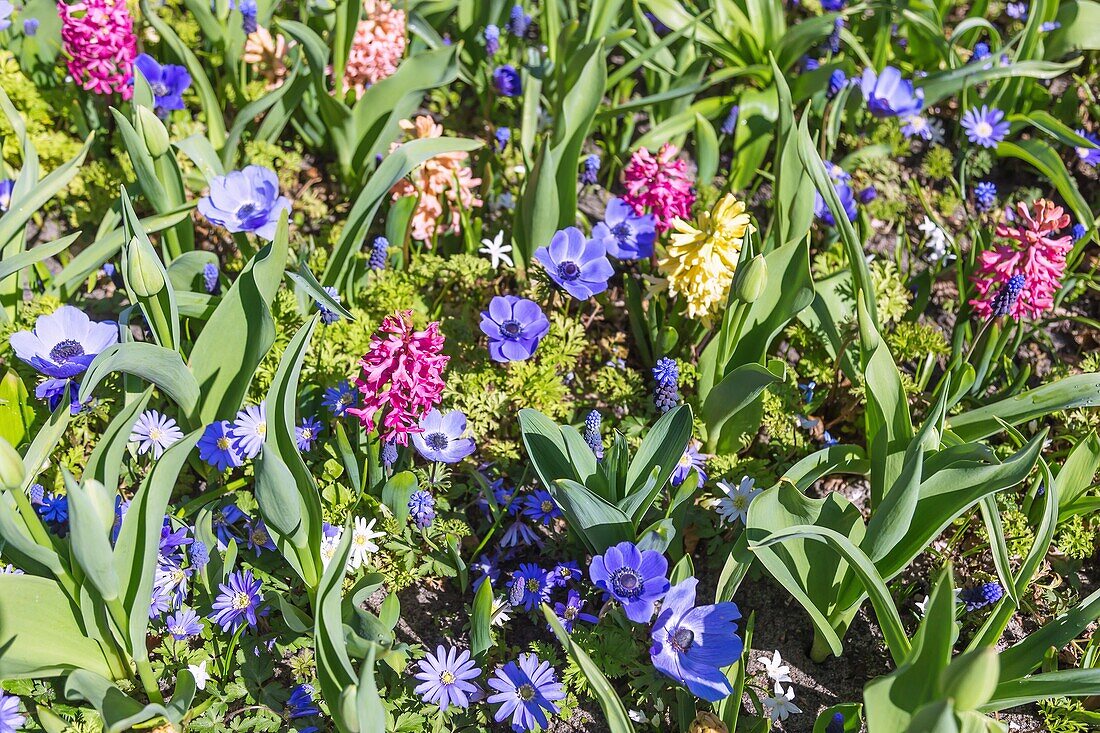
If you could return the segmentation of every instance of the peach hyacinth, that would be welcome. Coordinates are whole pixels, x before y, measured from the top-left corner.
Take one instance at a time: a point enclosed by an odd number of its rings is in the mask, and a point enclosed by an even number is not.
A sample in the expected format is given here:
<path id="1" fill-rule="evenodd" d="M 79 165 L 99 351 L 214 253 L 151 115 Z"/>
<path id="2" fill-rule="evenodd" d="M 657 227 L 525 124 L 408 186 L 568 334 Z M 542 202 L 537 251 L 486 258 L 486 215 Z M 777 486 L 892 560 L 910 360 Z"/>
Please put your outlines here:
<path id="1" fill-rule="evenodd" d="M 286 64 L 287 51 L 289 46 L 285 38 L 281 33 L 273 37 L 269 30 L 263 27 L 259 27 L 247 36 L 242 58 L 244 62 L 250 64 L 259 75 L 266 79 L 268 90 L 278 88 L 282 84 L 288 72 Z"/>
<path id="2" fill-rule="evenodd" d="M 364 0 L 364 19 L 359 22 L 352 44 L 345 72 L 344 83 L 347 88 L 354 89 L 357 98 L 362 96 L 366 88 L 392 75 L 397 69 L 406 49 L 406 16 L 404 11 L 395 9 L 387 0 Z"/>
<path id="3" fill-rule="evenodd" d="M 459 206 L 468 210 L 481 205 L 482 201 L 476 196 L 476 188 L 482 180 L 473 176 L 468 164 L 469 155 L 465 152 L 453 152 L 438 155 L 426 161 L 407 178 L 401 180 L 391 189 L 394 200 L 404 196 L 419 196 L 417 207 L 413 215 L 411 225 L 412 237 L 418 241 L 429 242 L 436 234 L 448 231 L 455 233 L 460 232 L 460 221 Z M 429 116 L 418 116 L 414 122 L 406 120 L 401 122 L 402 129 L 414 133 L 417 139 L 441 137 L 444 129 Z M 450 219 L 444 218 L 444 206 L 446 202 Z"/>

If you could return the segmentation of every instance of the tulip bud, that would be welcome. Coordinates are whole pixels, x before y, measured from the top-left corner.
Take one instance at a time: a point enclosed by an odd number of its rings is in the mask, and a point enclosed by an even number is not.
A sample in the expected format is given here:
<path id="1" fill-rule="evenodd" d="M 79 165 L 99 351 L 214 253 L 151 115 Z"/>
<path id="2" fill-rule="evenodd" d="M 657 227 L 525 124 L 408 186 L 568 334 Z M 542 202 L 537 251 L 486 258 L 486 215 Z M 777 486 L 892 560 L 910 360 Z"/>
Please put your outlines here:
<path id="1" fill-rule="evenodd" d="M 158 158 L 169 151 L 169 137 L 168 132 L 163 123 L 151 109 L 138 105 L 136 118 L 138 131 L 142 134 L 148 151 L 153 158 Z"/>
<path id="2" fill-rule="evenodd" d="M 7 490 L 17 490 L 21 488 L 25 475 L 23 460 L 12 446 L 4 439 L 0 437 L 0 489 Z"/>
<path id="3" fill-rule="evenodd" d="M 762 255 L 756 255 L 735 275 L 736 297 L 744 303 L 752 303 L 762 295 L 767 285 L 768 273 L 766 261 Z"/>
<path id="4" fill-rule="evenodd" d="M 146 245 L 134 237 L 127 246 L 126 257 L 126 278 L 127 286 L 139 297 L 150 298 L 159 293 L 165 287 L 165 281 L 161 269 L 156 261 L 156 254 Z"/>
<path id="5" fill-rule="evenodd" d="M 941 687 L 944 695 L 955 699 L 955 710 L 974 710 L 990 700 L 995 690 L 999 677 L 999 659 L 996 650 L 990 647 L 984 647 L 963 654 L 955 658 L 941 675 Z"/>
<path id="6" fill-rule="evenodd" d="M 717 716 L 708 711 L 700 711 L 690 726 L 689 733 L 728 733 L 728 728 Z"/>

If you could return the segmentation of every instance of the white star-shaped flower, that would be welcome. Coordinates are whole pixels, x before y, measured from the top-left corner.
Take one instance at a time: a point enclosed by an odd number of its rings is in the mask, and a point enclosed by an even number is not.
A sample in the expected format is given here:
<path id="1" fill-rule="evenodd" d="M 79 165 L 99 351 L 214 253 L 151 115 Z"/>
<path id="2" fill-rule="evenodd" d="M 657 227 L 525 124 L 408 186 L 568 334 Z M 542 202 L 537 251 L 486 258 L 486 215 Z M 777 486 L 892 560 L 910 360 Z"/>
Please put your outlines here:
<path id="1" fill-rule="evenodd" d="M 776 682 L 791 682 L 790 671 L 789 666 L 784 665 L 779 650 L 774 650 L 772 657 L 762 657 L 758 658 L 758 662 L 762 664 L 768 677 Z"/>
<path id="2" fill-rule="evenodd" d="M 499 269 L 502 262 L 507 264 L 510 267 L 514 267 L 514 261 L 510 255 L 513 246 L 504 244 L 503 239 L 504 233 L 502 229 L 493 239 L 484 238 L 482 241 L 483 246 L 478 250 L 483 254 L 487 255 L 491 260 L 492 265 L 494 269 Z"/>
<path id="3" fill-rule="evenodd" d="M 199 665 L 189 665 L 188 669 L 194 677 L 196 683 L 196 687 L 200 690 L 204 690 L 206 682 L 212 677 L 206 671 L 207 660 L 203 660 Z"/>
<path id="4" fill-rule="evenodd" d="M 773 723 L 782 720 L 786 720 L 792 713 L 796 714 L 804 712 L 798 706 L 793 703 L 794 696 L 793 687 L 789 685 L 785 694 L 781 685 L 778 681 L 775 685 L 774 695 L 771 697 L 765 697 L 762 702 L 768 710 L 769 717 Z"/>
<path id="5" fill-rule="evenodd" d="M 384 533 L 372 531 L 377 519 L 371 519 L 369 523 L 362 517 L 356 517 L 351 540 L 351 548 L 348 560 L 348 569 L 353 570 L 361 567 L 370 555 L 379 551 L 379 546 L 372 540 L 384 536 Z"/>
<path id="6" fill-rule="evenodd" d="M 731 523 L 738 521 L 745 522 L 747 518 L 747 511 L 751 502 L 762 490 L 754 488 L 754 480 L 746 476 L 741 481 L 737 487 L 733 487 L 725 481 L 716 482 L 718 486 L 726 495 L 715 500 L 713 505 L 724 522 Z"/>

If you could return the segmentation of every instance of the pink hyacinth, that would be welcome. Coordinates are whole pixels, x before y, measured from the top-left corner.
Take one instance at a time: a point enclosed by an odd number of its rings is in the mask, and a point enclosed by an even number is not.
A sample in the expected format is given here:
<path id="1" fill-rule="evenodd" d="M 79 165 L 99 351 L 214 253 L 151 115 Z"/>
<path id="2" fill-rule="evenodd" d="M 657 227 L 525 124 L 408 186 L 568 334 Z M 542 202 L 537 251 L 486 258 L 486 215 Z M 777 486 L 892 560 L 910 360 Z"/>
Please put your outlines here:
<path id="1" fill-rule="evenodd" d="M 377 332 L 372 336 L 369 350 L 359 362 L 363 373 L 355 382 L 363 396 L 363 407 L 347 409 L 348 413 L 357 416 L 368 432 L 376 428 L 376 417 L 382 411 L 380 434 L 383 439 L 407 446 L 409 434 L 421 432 L 418 424 L 423 415 L 440 402 L 444 386 L 441 374 L 450 357 L 441 354 L 444 340 L 437 322 L 430 323 L 424 331 L 414 331 L 412 324 L 412 311 L 405 311 L 385 318 Z"/>
<path id="2" fill-rule="evenodd" d="M 674 219 L 688 219 L 695 200 L 693 182 L 686 172 L 686 161 L 676 158 L 677 148 L 666 142 L 655 157 L 645 147 L 635 151 L 623 173 L 623 181 L 627 189 L 623 199 L 632 206 L 636 214 L 643 215 L 647 210 L 655 216 L 657 231 L 664 231 L 670 228 Z"/>
<path id="3" fill-rule="evenodd" d="M 1052 236 L 1070 225 L 1070 216 L 1060 207 L 1045 199 L 1039 199 L 1032 204 L 1031 210 L 1023 203 L 1017 203 L 1016 221 L 998 225 L 996 235 L 1007 241 L 978 254 L 978 271 L 971 277 L 980 296 L 969 301 L 979 315 L 988 319 L 993 313 L 992 302 L 998 291 L 1015 274 L 1023 274 L 1027 279 L 1020 295 L 1009 309 L 1009 315 L 1017 321 L 1023 316 L 1036 317 L 1053 308 L 1055 296 L 1060 287 L 1066 264 L 1066 255 L 1072 248 L 1072 238 L 1069 234 L 1056 238 Z"/>
<path id="4" fill-rule="evenodd" d="M 357 98 L 361 96 L 367 87 L 395 73 L 405 51 L 407 43 L 406 34 L 406 16 L 404 11 L 395 9 L 385 0 L 364 0 L 365 18 L 357 26 L 345 72 L 345 86 L 355 90 Z"/>
<path id="5" fill-rule="evenodd" d="M 124 0 L 85 0 L 74 4 L 58 3 L 58 11 L 62 21 L 62 39 L 65 53 L 69 57 L 68 72 L 83 89 L 102 95 L 117 93 L 126 101 L 133 95 L 133 63 L 137 54 L 136 36 L 133 31 L 133 21 Z"/>

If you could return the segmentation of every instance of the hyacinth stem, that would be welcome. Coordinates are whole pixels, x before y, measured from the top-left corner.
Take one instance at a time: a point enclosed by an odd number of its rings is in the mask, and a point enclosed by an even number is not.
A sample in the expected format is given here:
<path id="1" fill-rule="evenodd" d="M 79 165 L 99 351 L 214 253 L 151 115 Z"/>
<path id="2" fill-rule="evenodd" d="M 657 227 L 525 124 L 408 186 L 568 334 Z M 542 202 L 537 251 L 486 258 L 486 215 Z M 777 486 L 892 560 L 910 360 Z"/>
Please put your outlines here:
<path id="1" fill-rule="evenodd" d="M 158 685 L 157 677 L 153 671 L 146 651 L 143 647 L 138 654 L 133 655 L 132 660 L 137 670 L 138 676 L 145 692 L 151 703 L 161 704 L 165 701 Z M 129 634 L 129 616 L 123 607 L 120 599 L 116 597 L 106 603 L 109 613 L 123 638 L 127 638 Z"/>
<path id="2" fill-rule="evenodd" d="M 811 660 L 817 663 L 822 663 L 833 653 L 831 647 L 820 632 L 815 627 L 813 640 L 810 655 Z"/>

